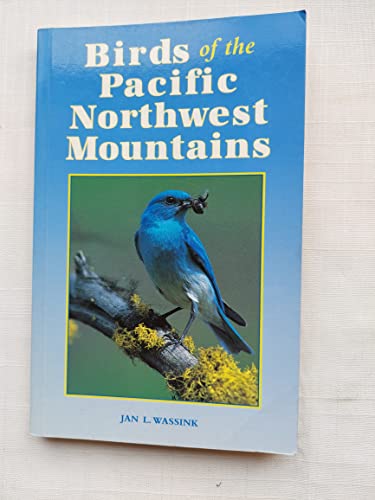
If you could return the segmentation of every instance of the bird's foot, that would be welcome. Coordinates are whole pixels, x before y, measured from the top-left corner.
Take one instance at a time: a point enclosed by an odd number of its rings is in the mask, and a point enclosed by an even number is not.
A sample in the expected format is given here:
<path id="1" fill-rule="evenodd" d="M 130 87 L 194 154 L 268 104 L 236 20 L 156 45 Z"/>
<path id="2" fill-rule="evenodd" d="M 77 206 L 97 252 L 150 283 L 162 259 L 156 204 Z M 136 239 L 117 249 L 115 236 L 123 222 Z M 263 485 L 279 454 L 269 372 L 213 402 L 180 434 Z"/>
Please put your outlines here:
<path id="1" fill-rule="evenodd" d="M 163 346 L 163 348 L 169 347 L 171 346 L 176 347 L 177 345 L 181 345 L 182 343 L 180 338 L 175 338 L 169 337 L 168 340 L 166 340 Z"/>
<path id="2" fill-rule="evenodd" d="M 178 345 L 184 346 L 183 340 L 184 342 L 185 335 L 182 335 L 180 338 L 177 334 L 177 333 L 174 332 L 169 334 L 164 337 L 165 341 L 163 347 L 164 348 L 172 346 L 176 347 Z"/>

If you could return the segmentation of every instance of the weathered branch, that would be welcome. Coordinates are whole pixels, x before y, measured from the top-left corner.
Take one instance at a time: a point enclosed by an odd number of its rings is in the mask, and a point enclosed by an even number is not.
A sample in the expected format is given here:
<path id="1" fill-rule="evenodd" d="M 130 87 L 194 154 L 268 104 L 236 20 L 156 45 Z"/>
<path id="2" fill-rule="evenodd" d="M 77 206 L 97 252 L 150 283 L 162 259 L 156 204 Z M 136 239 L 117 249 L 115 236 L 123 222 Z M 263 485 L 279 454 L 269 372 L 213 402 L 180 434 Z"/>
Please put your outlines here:
<path id="1" fill-rule="evenodd" d="M 138 345 L 136 352 L 124 349 L 130 356 L 136 356 L 152 368 L 156 370 L 164 376 L 171 375 L 179 376 L 189 368 L 197 364 L 198 360 L 185 346 L 177 343 L 171 343 L 177 338 L 171 326 L 165 319 L 143 304 L 134 300 L 134 294 L 130 291 L 119 287 L 110 281 L 100 277 L 90 268 L 83 252 L 79 252 L 75 257 L 75 272 L 70 279 L 69 312 L 70 317 L 91 326 L 109 338 L 117 342 L 116 332 L 124 331 L 131 335 L 138 325 L 143 325 L 147 329 L 152 329 L 163 342 L 164 346 L 149 348 L 144 348 Z"/>

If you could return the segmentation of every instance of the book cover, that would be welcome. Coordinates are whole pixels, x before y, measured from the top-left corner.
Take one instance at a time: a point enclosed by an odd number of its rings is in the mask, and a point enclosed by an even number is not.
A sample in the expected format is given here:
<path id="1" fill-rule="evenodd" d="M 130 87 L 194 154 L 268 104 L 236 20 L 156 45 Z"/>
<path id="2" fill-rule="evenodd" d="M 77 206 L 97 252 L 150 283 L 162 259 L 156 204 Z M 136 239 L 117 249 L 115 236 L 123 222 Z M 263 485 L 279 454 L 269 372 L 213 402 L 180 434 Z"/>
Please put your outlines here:
<path id="1" fill-rule="evenodd" d="M 227 450 L 295 453 L 297 438 L 301 249 L 303 182 L 305 58 L 305 11 L 276 14 L 129 26 L 40 29 L 38 37 L 34 232 L 31 431 L 34 435 Z"/>

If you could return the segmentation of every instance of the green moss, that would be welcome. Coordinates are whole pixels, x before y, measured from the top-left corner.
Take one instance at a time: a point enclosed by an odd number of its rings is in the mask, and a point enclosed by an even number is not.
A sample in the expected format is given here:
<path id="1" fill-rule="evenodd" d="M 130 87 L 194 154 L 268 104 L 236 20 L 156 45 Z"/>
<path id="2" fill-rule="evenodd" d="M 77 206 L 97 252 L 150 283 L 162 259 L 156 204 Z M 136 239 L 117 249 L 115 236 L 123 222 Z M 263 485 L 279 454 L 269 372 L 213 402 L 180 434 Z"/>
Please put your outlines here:
<path id="1" fill-rule="evenodd" d="M 192 401 L 212 403 L 224 403 L 228 404 L 256 406 L 258 403 L 258 371 L 254 364 L 242 371 L 232 356 L 227 353 L 220 347 L 209 347 L 198 349 L 198 363 L 193 367 L 186 370 L 182 375 L 176 376 L 171 374 L 167 376 L 167 382 L 168 386 L 176 395 L 180 399 L 186 401 Z"/>

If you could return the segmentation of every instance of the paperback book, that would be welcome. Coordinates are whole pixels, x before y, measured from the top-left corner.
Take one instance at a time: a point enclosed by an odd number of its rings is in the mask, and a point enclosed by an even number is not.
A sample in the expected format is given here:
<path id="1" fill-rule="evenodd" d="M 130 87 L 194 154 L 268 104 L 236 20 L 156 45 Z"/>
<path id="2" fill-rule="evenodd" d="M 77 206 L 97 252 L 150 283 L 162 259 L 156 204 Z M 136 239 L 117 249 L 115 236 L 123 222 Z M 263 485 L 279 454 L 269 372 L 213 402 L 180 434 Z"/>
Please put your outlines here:
<path id="1" fill-rule="evenodd" d="M 141 25 L 40 29 L 38 33 L 34 226 L 31 433 L 38 436 L 102 440 L 159 445 L 292 454 L 296 451 L 297 435 L 301 249 L 303 182 L 305 61 L 305 11 L 287 13 Z"/>

